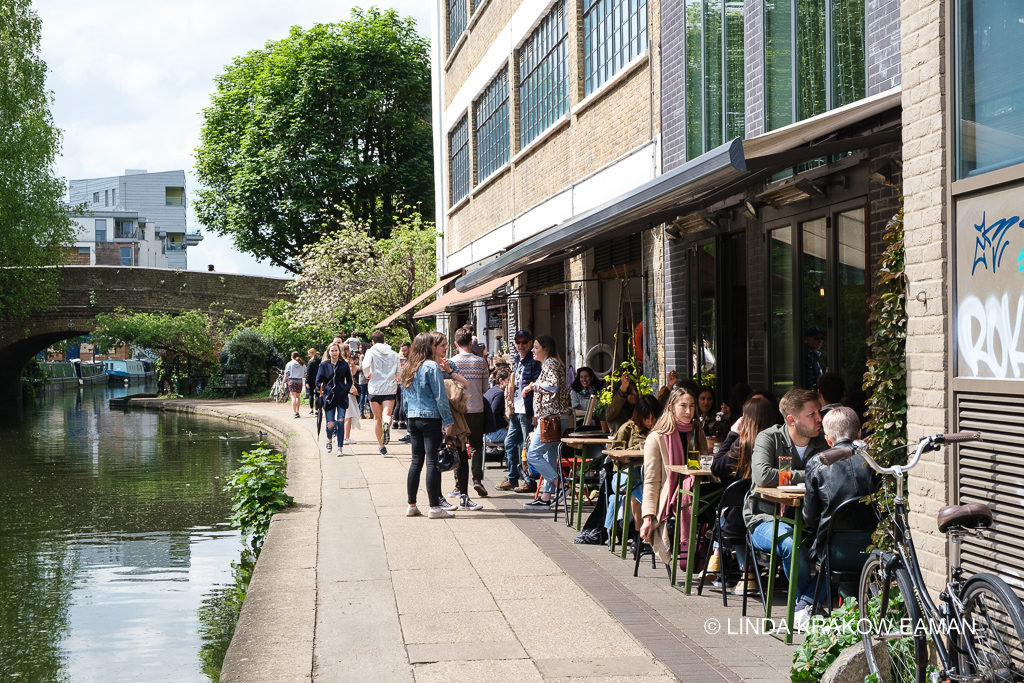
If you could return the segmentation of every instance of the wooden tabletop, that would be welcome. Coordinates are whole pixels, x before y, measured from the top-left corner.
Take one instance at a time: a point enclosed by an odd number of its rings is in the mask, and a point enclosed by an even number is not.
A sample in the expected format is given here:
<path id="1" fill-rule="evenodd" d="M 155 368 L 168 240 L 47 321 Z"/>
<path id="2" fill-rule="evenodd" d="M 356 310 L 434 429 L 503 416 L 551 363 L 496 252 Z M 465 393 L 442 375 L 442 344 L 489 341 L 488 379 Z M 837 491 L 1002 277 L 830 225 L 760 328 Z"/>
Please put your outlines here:
<path id="1" fill-rule="evenodd" d="M 602 452 L 616 461 L 625 461 L 637 459 L 643 459 L 643 450 L 635 449 L 609 449 Z"/>
<path id="2" fill-rule="evenodd" d="M 799 491 L 781 491 L 773 487 L 756 487 L 755 492 L 764 500 L 770 502 L 793 507 L 797 507 L 801 506 L 804 500 L 805 492 Z"/>
<path id="3" fill-rule="evenodd" d="M 610 441 L 610 437 L 602 437 L 598 438 L 592 437 L 563 437 L 561 440 L 562 443 L 570 447 L 580 447 L 590 445 L 607 445 Z"/>
<path id="4" fill-rule="evenodd" d="M 710 477 L 714 476 L 710 470 L 698 469 L 690 469 L 683 465 L 668 465 L 666 466 L 669 471 L 681 474 L 702 477 Z"/>

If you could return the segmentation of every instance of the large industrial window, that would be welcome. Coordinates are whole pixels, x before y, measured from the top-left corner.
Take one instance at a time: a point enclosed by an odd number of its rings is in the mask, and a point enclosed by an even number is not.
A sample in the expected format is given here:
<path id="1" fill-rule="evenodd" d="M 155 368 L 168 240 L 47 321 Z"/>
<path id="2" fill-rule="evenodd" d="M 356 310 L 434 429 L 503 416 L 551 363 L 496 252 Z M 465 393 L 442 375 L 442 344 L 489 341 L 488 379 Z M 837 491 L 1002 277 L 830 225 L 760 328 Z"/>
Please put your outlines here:
<path id="1" fill-rule="evenodd" d="M 447 53 L 450 53 L 467 27 L 467 0 L 447 0 L 448 41 L 447 48 Z"/>
<path id="2" fill-rule="evenodd" d="M 685 15 L 685 50 L 686 58 L 685 81 L 687 131 L 686 139 L 687 158 L 693 158 L 731 139 L 744 136 L 744 27 L 743 0 L 687 0 Z"/>
<path id="3" fill-rule="evenodd" d="M 507 66 L 501 70 L 487 87 L 474 105 L 475 147 L 477 175 L 478 179 L 485 178 L 508 161 L 510 156 L 509 129 L 508 73 Z"/>
<path id="4" fill-rule="evenodd" d="M 451 191 L 451 205 L 468 195 L 470 184 L 469 132 L 468 115 L 464 115 L 449 134 L 449 167 Z"/>
<path id="5" fill-rule="evenodd" d="M 960 0 L 956 4 L 956 86 L 955 90 L 957 119 L 956 160 L 957 177 L 962 178 L 1024 161 L 1024 62 L 1017 56 L 1014 48 L 1024 40 L 1024 23 L 1021 18 L 1021 5 L 1015 0 Z"/>
<path id="6" fill-rule="evenodd" d="M 647 0 L 583 0 L 584 95 L 588 95 L 599 87 L 633 59 L 645 51 L 647 44 Z"/>
<path id="7" fill-rule="evenodd" d="M 765 46 L 766 127 L 772 130 L 863 98 L 866 92 L 865 19 L 865 0 L 764 0 Z"/>
<path id="8" fill-rule="evenodd" d="M 567 25 L 565 14 L 565 0 L 559 0 L 518 51 L 520 114 L 520 146 L 524 147 L 549 126 L 568 111 L 568 88 Z"/>

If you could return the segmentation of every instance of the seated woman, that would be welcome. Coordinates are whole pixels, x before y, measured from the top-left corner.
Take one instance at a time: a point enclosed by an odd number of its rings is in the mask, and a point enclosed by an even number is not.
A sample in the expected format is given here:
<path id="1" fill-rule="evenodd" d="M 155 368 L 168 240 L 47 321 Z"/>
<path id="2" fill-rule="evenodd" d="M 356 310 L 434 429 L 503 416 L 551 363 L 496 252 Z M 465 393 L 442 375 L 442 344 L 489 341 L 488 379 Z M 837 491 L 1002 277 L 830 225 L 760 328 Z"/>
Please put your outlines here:
<path id="1" fill-rule="evenodd" d="M 738 432 L 730 432 L 729 437 L 715 456 L 711 469 L 723 484 L 727 485 L 737 480 L 751 478 L 751 457 L 756 437 L 762 430 L 774 424 L 777 414 L 777 409 L 769 399 L 759 394 L 755 394 L 743 405 L 741 418 L 737 422 Z M 725 539 L 745 539 L 745 530 L 741 505 L 728 510 L 722 521 L 722 534 Z M 743 577 L 732 589 L 734 594 L 742 595 L 744 591 L 750 590 L 756 585 L 753 575 L 745 571 Z M 741 571 L 745 570 L 745 544 L 740 543 L 733 545 Z M 715 562 L 716 554 L 708 568 L 709 573 L 719 570 Z"/>
<path id="2" fill-rule="evenodd" d="M 582 366 L 577 370 L 575 379 L 570 388 L 570 399 L 576 422 L 576 427 L 583 426 L 582 421 L 585 416 L 590 398 L 599 394 L 603 387 L 603 383 L 592 369 L 586 366 Z"/>
<path id="3" fill-rule="evenodd" d="M 640 398 L 629 421 L 622 425 L 616 433 L 609 448 L 613 450 L 642 450 L 648 435 L 661 413 L 661 407 L 656 398 L 649 394 Z M 633 475 L 633 488 L 630 499 L 630 506 L 634 521 L 640 519 L 643 481 L 639 467 L 635 467 Z M 604 528 L 611 530 L 613 519 L 622 517 L 622 510 L 616 511 L 614 505 L 608 504 Z M 622 489 L 627 484 L 627 474 L 620 471 L 613 480 L 612 491 Z M 620 493 L 620 501 L 625 502 Z M 609 503 L 615 500 L 611 497 Z"/>
<path id="4" fill-rule="evenodd" d="M 680 484 L 689 490 L 694 478 L 687 476 L 680 482 L 680 474 L 668 471 L 668 465 L 685 465 L 690 452 L 707 453 L 707 446 L 703 433 L 694 422 L 699 390 L 691 383 L 687 382 L 671 391 L 664 411 L 645 440 L 644 452 L 642 508 L 643 523 L 640 529 L 641 538 L 651 544 L 664 563 L 670 562 L 671 542 L 667 520 L 674 515 L 679 519 L 682 544 L 688 537 L 689 515 L 674 510 L 677 488 Z"/>
<path id="5" fill-rule="evenodd" d="M 638 389 L 628 374 L 623 373 L 613 392 L 612 400 L 605 413 L 605 420 L 611 433 L 616 433 L 620 427 L 631 418 L 633 410 L 639 399 Z"/>

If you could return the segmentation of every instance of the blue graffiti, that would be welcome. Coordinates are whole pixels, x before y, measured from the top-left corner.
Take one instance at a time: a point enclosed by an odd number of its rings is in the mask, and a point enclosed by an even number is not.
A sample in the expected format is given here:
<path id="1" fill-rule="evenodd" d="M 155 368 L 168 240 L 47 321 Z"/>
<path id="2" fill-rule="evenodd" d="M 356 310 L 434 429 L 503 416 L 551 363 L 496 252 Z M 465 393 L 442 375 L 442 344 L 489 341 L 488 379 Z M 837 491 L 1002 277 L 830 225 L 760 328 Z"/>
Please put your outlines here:
<path id="1" fill-rule="evenodd" d="M 1004 251 L 1009 244 L 1007 237 L 1009 230 L 1020 222 L 1020 216 L 1014 216 L 1000 219 L 987 226 L 985 212 L 983 212 L 981 224 L 974 224 L 974 228 L 977 232 L 974 259 L 971 276 L 973 276 L 979 264 L 994 273 L 1001 264 Z"/>

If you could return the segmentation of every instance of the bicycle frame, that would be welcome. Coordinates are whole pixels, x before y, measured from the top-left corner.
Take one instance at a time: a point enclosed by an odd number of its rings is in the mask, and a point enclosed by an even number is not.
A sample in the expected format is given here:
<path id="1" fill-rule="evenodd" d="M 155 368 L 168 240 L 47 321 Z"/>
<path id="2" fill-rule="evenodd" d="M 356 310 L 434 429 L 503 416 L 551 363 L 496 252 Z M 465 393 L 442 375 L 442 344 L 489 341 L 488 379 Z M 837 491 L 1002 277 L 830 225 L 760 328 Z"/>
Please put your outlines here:
<path id="1" fill-rule="evenodd" d="M 893 475 L 896 479 L 897 493 L 893 501 L 895 510 L 894 521 L 889 534 L 894 543 L 894 550 L 881 553 L 885 589 L 883 593 L 880 611 L 883 615 L 887 612 L 891 572 L 901 565 L 907 569 L 913 588 L 915 600 L 927 625 L 927 634 L 918 634 L 919 625 L 913 625 L 915 639 L 928 637 L 934 643 L 942 669 L 940 677 L 948 677 L 951 670 L 956 671 L 958 666 L 951 659 L 950 650 L 977 658 L 970 637 L 954 638 L 953 624 L 963 636 L 962 603 L 959 598 L 964 585 L 960 563 L 960 541 L 964 532 L 957 530 L 948 532 L 953 543 L 950 578 L 940 596 L 944 609 L 939 608 L 932 599 L 921 572 L 908 521 L 904 493 L 905 473 L 916 465 L 922 453 L 932 450 L 938 450 L 940 446 L 929 437 L 920 442 L 914 455 L 907 465 L 882 468 L 863 449 L 859 450 L 871 467 L 880 473 Z"/>

